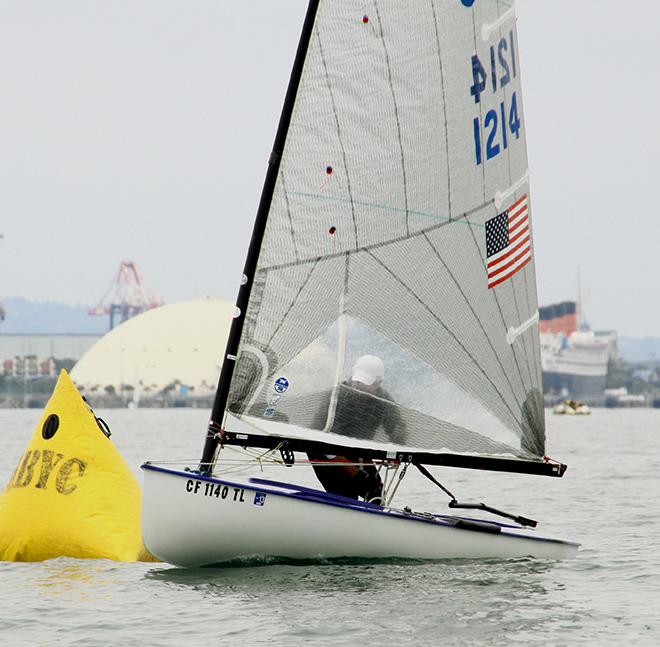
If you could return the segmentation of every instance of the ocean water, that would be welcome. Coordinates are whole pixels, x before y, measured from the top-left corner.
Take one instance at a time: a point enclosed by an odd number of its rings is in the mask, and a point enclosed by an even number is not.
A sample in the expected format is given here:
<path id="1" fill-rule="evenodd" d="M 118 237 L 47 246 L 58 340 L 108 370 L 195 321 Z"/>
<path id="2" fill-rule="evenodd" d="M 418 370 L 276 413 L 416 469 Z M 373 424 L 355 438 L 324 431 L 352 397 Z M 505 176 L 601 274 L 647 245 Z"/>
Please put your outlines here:
<path id="1" fill-rule="evenodd" d="M 5 645 L 353 645 L 592 645 L 660 645 L 660 410 L 595 410 L 590 417 L 548 416 L 548 454 L 570 465 L 564 479 L 433 468 L 434 474 L 462 500 L 475 500 L 538 519 L 541 533 L 582 542 L 576 560 L 559 562 L 537 560 L 353 561 L 232 565 L 224 568 L 181 570 L 162 564 L 136 564 L 62 558 L 40 563 L 0 563 L 0 638 Z M 114 441 L 139 478 L 142 460 L 188 459 L 193 465 L 200 452 L 208 412 L 196 410 L 115 410 L 98 412 L 111 426 Z M 40 411 L 0 409 L 0 435 L 5 445 L 0 457 L 0 483 L 6 484 L 39 419 Z M 437 512 L 446 511 L 447 496 L 418 474 L 409 474 L 398 492 L 396 503 Z M 309 467 L 295 468 L 302 483 L 315 484 Z M 271 478 L 291 478 L 287 468 L 272 468 Z"/>

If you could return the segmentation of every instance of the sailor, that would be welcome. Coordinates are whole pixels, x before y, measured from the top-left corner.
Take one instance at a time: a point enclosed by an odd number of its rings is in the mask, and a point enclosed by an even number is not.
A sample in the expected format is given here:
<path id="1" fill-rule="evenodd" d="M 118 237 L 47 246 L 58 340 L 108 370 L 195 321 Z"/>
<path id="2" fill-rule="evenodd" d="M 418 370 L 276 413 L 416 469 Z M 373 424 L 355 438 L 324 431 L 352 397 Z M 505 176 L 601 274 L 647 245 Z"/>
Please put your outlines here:
<path id="1" fill-rule="evenodd" d="M 353 368 L 350 380 L 341 384 L 337 392 L 337 400 L 330 432 L 366 440 L 372 440 L 381 427 L 392 443 L 403 444 L 406 437 L 405 426 L 391 397 L 382 386 L 385 370 L 382 360 L 373 354 L 359 357 Z M 322 454 L 318 455 L 308 454 L 318 479 L 328 492 L 356 499 L 360 497 L 367 501 L 381 502 L 383 484 L 375 467 L 370 459 L 363 459 L 358 450 L 339 456 Z M 328 400 L 318 413 L 315 428 L 325 428 L 329 407 Z"/>

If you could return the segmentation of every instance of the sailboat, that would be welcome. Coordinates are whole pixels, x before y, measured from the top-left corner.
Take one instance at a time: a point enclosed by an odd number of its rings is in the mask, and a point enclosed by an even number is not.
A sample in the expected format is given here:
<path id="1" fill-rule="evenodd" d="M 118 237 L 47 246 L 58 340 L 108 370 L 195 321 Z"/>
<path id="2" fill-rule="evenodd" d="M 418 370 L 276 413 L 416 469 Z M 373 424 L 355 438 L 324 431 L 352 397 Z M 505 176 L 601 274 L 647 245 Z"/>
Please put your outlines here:
<path id="1" fill-rule="evenodd" d="M 189 568 L 246 558 L 275 557 L 302 559 L 345 557 L 386 558 L 572 558 L 579 544 L 538 534 L 534 520 L 481 503 L 461 503 L 437 474 L 446 467 L 562 477 L 567 465 L 546 458 L 530 195 L 514 5 L 508 0 L 409 0 L 402 2 L 311 0 L 308 6 L 254 226 L 201 459 L 194 465 L 144 463 L 143 534 L 146 547 L 161 560 Z M 315 466 L 354 463 L 363 470 L 378 471 L 382 489 L 378 496 L 361 498 L 295 484 L 292 479 L 237 478 L 227 450 L 240 449 L 248 462 L 288 465 L 287 475 Z M 449 496 L 449 508 L 469 510 L 466 515 L 417 512 L 395 498 L 402 477 L 416 469 Z M 379 366 L 379 389 L 355 393 L 372 379 L 354 373 L 366 357 Z M 388 413 L 374 420 L 374 410 Z"/>

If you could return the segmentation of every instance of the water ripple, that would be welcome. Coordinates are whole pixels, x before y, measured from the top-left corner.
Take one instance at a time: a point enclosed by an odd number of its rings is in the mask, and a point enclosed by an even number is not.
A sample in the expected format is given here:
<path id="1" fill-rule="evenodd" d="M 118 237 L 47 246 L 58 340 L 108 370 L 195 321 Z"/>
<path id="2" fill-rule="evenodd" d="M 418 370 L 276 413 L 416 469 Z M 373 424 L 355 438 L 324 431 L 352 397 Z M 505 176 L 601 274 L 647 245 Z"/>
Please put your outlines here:
<path id="1" fill-rule="evenodd" d="M 179 646 L 183 644 L 224 645 L 381 645 L 660 645 L 660 625 L 657 603 L 660 598 L 660 522 L 655 511 L 660 451 L 660 411 L 645 410 L 626 412 L 597 411 L 584 421 L 549 418 L 548 442 L 550 453 L 571 465 L 564 480 L 447 470 L 442 477 L 463 499 L 482 500 L 485 492 L 491 504 L 539 518 L 543 534 L 564 536 L 584 544 L 575 560 L 567 562 L 532 560 L 277 560 L 239 561 L 214 568 L 183 570 L 160 564 L 118 564 L 110 561 L 60 559 L 38 564 L 0 563 L 0 635 L 6 645 L 78 645 Z M 180 432 L 187 427 L 204 428 L 206 412 L 178 411 L 172 415 L 172 438 L 164 431 L 162 411 L 110 412 L 103 415 L 113 425 L 113 438 L 134 471 L 156 443 L 162 455 L 190 455 L 190 437 Z M 23 436 L 10 437 L 0 460 L 0 479 L 7 480 L 30 437 L 35 412 L 0 411 L 0 429 L 25 429 Z M 416 508 L 444 511 L 447 500 L 414 475 L 400 487 L 401 500 Z"/>

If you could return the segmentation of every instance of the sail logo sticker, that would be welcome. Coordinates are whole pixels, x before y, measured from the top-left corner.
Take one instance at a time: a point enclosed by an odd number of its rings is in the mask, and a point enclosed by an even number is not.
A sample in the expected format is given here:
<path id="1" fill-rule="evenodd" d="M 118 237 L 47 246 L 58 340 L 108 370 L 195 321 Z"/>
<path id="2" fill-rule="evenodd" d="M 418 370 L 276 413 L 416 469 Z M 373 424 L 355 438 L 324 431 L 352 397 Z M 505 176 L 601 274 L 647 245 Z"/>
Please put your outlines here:
<path id="1" fill-rule="evenodd" d="M 269 417 L 273 417 L 276 410 L 279 402 L 282 396 L 276 393 L 272 396 L 264 413 L 264 416 Z"/>
<path id="2" fill-rule="evenodd" d="M 254 501 L 254 505 L 259 506 L 264 506 L 266 498 L 266 494 L 264 493 L 258 492 L 256 493 L 255 494 Z"/>
<path id="3" fill-rule="evenodd" d="M 287 378 L 281 375 L 274 383 L 274 392 L 270 400 L 264 413 L 264 417 L 273 417 L 283 394 L 288 390 L 290 384 Z"/>

